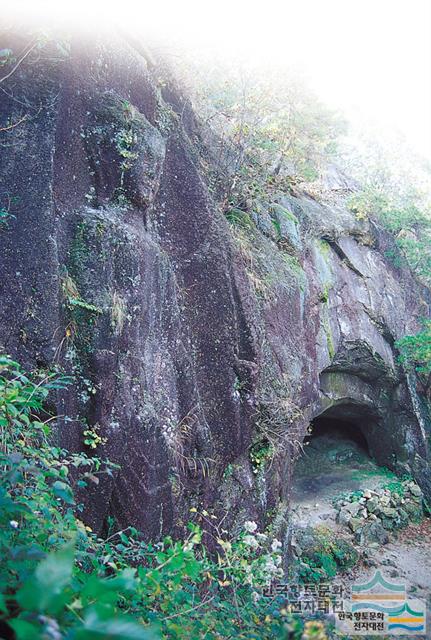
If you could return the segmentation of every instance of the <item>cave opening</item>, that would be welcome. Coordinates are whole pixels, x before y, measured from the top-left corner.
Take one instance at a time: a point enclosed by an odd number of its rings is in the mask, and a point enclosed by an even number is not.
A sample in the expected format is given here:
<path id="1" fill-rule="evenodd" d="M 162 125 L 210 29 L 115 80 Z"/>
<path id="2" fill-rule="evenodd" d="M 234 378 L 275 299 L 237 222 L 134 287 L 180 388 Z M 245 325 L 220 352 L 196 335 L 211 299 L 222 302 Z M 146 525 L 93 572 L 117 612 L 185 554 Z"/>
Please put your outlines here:
<path id="1" fill-rule="evenodd" d="M 317 520 L 330 516 L 333 500 L 341 494 L 359 490 L 370 482 L 370 477 L 376 478 L 376 482 L 380 482 L 381 470 L 374 459 L 373 450 L 378 417 L 370 407 L 352 403 L 334 405 L 314 418 L 304 439 L 301 452 L 295 463 L 292 486 L 292 504 L 309 509 L 307 517 L 309 520 L 311 511 Z"/>
<path id="2" fill-rule="evenodd" d="M 370 456 L 369 447 L 360 425 L 357 421 L 350 419 L 322 414 L 318 416 L 312 421 L 309 429 L 309 433 L 304 440 L 305 445 L 319 446 L 323 440 L 333 440 L 335 445 L 339 442 L 350 443 L 369 456 Z"/>

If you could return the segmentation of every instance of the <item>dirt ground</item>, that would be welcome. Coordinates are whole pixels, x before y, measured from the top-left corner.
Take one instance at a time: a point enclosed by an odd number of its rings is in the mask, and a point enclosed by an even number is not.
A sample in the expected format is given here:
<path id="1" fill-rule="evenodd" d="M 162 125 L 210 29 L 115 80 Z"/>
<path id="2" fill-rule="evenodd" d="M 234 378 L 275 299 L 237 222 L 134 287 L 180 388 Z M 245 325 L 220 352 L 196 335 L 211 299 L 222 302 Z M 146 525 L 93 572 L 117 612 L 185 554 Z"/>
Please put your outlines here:
<path id="1" fill-rule="evenodd" d="M 292 524 L 293 530 L 298 527 L 323 525 L 334 532 L 346 535 L 346 528 L 336 523 L 336 512 L 332 504 L 334 499 L 353 491 L 372 489 L 383 486 L 392 479 L 390 472 L 375 465 L 366 453 L 354 443 L 326 437 L 317 439 L 304 452 L 303 458 L 297 467 L 292 496 Z M 347 587 L 356 582 L 367 582 L 378 568 L 384 577 L 390 580 L 405 583 L 409 597 L 427 601 L 428 634 L 422 637 L 431 638 L 431 519 L 426 518 L 419 524 L 412 524 L 396 533 L 391 533 L 389 543 L 380 546 L 374 545 L 356 546 L 360 556 L 360 562 L 350 572 L 339 577 Z"/>

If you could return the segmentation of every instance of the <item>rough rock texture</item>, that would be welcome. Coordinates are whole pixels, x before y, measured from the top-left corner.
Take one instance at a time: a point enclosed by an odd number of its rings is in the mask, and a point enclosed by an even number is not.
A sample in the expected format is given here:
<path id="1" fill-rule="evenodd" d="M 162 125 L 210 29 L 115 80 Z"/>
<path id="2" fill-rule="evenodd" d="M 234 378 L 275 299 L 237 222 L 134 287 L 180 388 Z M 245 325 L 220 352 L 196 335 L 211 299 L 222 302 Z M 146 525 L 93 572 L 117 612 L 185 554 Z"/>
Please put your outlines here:
<path id="1" fill-rule="evenodd" d="M 53 44 L 45 47 L 37 60 L 30 57 L 1 85 L 0 128 L 26 117 L 24 123 L 0 133 L 0 205 L 11 214 L 0 234 L 0 345 L 28 366 L 47 367 L 56 362 L 76 377 L 77 387 L 58 397 L 59 441 L 74 449 L 83 448 L 82 432 L 88 424 L 108 440 L 97 452 L 122 465 L 115 477 L 86 492 L 87 520 L 99 530 L 110 515 L 121 525 L 134 524 L 151 537 L 182 528 L 193 504 L 229 512 L 229 526 L 245 517 L 282 525 L 288 500 L 292 464 L 310 420 L 321 413 L 351 420 L 363 431 L 375 460 L 399 472 L 412 472 L 426 496 L 431 494 L 431 482 L 427 468 L 426 411 L 413 379 L 407 379 L 396 363 L 395 340 L 417 328 L 417 318 L 429 314 L 430 297 L 408 271 L 396 269 L 385 256 L 393 240 L 372 222 L 359 222 L 340 204 L 323 205 L 304 195 L 285 194 L 275 203 L 252 214 L 254 229 L 231 228 L 211 198 L 203 167 L 204 142 L 190 103 L 144 52 L 118 37 L 108 41 L 72 43 L 70 54 L 61 57 Z M 19 50 L 23 43 L 12 41 L 3 45 Z"/>
<path id="2" fill-rule="evenodd" d="M 422 502 L 423 498 L 421 490 L 418 485 L 411 481 L 406 481 L 395 483 L 391 492 L 391 488 L 364 491 L 360 496 L 351 496 L 346 499 L 341 499 L 334 505 L 337 512 L 337 521 L 342 525 L 348 526 L 355 535 L 356 541 L 362 544 L 366 541 L 376 542 L 385 544 L 390 540 L 386 532 L 404 527 L 411 521 L 420 521 L 423 516 Z"/>

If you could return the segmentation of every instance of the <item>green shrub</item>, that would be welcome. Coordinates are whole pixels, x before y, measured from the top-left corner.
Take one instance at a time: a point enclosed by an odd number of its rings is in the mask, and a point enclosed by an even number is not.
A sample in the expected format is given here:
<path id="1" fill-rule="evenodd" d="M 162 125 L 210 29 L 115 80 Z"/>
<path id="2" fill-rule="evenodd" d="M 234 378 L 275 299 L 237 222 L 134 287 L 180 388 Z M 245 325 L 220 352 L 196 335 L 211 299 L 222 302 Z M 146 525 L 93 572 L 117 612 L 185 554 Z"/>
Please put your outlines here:
<path id="1" fill-rule="evenodd" d="M 54 374 L 26 375 L 15 361 L 3 356 L 0 360 L 0 423 L 2 436 L 0 456 L 0 624 L 7 637 L 23 640 L 37 639 L 96 640 L 147 640 L 151 638 L 300 638 L 303 624 L 291 617 L 278 603 L 262 598 L 262 588 L 281 576 L 281 544 L 258 531 L 255 523 L 247 522 L 238 536 L 232 541 L 213 515 L 192 509 L 188 532 L 183 541 L 167 537 L 156 543 L 149 543 L 132 527 L 112 533 L 104 540 L 97 537 L 79 518 L 81 506 L 75 502 L 74 488 L 99 483 L 100 474 L 113 474 L 114 464 L 81 454 L 72 454 L 52 444 L 51 430 L 54 420 L 44 410 L 48 395 L 52 390 L 65 389 L 70 380 Z M 202 542 L 204 530 L 218 552 L 210 554 Z"/>
<path id="2" fill-rule="evenodd" d="M 212 133 L 212 143 L 214 147 L 214 160 L 208 170 L 212 189 L 225 212 L 235 209 L 255 212 L 260 202 L 272 203 L 275 194 L 286 190 L 293 184 L 313 181 L 319 177 L 323 166 L 335 156 L 338 138 L 345 132 L 346 124 L 338 114 L 325 107 L 299 79 L 281 74 L 235 68 L 220 64 L 216 68 L 211 60 L 206 65 L 202 58 L 198 61 L 190 59 L 185 65 L 184 72 L 193 95 L 194 108 L 206 122 Z"/>
<path id="3" fill-rule="evenodd" d="M 265 468 L 266 463 L 272 459 L 275 453 L 274 447 L 272 443 L 267 439 L 262 439 L 255 443 L 250 447 L 249 454 L 250 461 L 252 466 L 253 472 L 256 475 Z"/>
<path id="4" fill-rule="evenodd" d="M 425 395 L 429 393 L 431 385 L 431 320 L 423 320 L 423 330 L 414 335 L 408 335 L 397 341 L 396 346 L 399 351 L 399 362 L 404 365 L 407 370 L 415 371 L 422 385 Z"/>
<path id="5" fill-rule="evenodd" d="M 431 281 L 431 220 L 428 203 L 421 203 L 419 196 L 415 193 L 396 193 L 391 185 L 387 185 L 383 182 L 377 186 L 367 186 L 348 200 L 349 207 L 359 220 L 365 220 L 371 217 L 376 217 L 395 238 L 395 249 L 386 250 L 386 255 L 397 268 L 408 265 L 428 286 Z"/>

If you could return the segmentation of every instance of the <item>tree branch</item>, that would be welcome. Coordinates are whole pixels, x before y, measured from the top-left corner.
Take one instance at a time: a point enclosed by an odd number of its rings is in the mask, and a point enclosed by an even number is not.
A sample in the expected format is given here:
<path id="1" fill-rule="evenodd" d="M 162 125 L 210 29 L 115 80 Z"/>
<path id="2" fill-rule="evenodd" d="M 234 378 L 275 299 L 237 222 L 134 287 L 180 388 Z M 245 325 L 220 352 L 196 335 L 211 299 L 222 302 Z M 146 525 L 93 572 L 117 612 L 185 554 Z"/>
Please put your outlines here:
<path id="1" fill-rule="evenodd" d="M 36 41 L 20 59 L 17 63 L 7 75 L 0 79 L 0 84 L 2 83 L 10 77 L 17 69 L 33 50 L 37 45 L 39 43 Z"/>
<path id="2" fill-rule="evenodd" d="M 28 116 L 28 114 L 25 114 L 21 119 L 14 123 L 6 127 L 0 127 L 0 132 L 3 132 L 11 130 L 18 126 L 22 123 L 27 120 Z"/>

